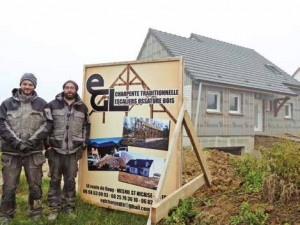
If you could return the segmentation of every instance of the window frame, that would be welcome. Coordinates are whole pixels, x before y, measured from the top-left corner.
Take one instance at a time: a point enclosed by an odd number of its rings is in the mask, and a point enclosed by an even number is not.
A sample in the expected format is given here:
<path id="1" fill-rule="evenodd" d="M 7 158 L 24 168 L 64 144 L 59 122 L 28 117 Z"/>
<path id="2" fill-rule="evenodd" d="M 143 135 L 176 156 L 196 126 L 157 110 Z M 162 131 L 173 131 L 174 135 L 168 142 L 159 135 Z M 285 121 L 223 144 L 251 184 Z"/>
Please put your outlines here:
<path id="1" fill-rule="evenodd" d="M 206 110 L 208 112 L 216 113 L 220 113 L 221 111 L 221 92 L 215 91 L 208 91 L 207 94 Z M 211 95 L 217 96 L 216 105 L 216 109 L 212 109 L 208 108 L 208 96 Z"/>
<path id="2" fill-rule="evenodd" d="M 265 104 L 266 102 L 266 111 L 268 112 L 272 112 L 273 110 L 273 101 L 271 100 L 266 100 Z"/>
<path id="3" fill-rule="evenodd" d="M 284 106 L 284 118 L 287 119 L 292 119 L 293 114 L 292 109 L 293 111 L 293 107 L 292 103 L 286 103 Z M 286 107 L 288 107 L 288 114 L 286 114 Z"/>
<path id="4" fill-rule="evenodd" d="M 234 114 L 241 114 L 242 112 L 241 107 L 242 109 L 242 96 L 241 94 L 231 93 L 230 92 L 229 101 L 229 113 Z M 237 102 L 237 110 L 232 110 L 230 109 L 231 105 L 232 98 L 236 98 L 238 99 Z"/>
<path id="5" fill-rule="evenodd" d="M 274 65 L 270 64 L 265 64 L 267 68 L 273 72 L 274 73 L 278 75 L 282 75 L 281 71 Z"/>

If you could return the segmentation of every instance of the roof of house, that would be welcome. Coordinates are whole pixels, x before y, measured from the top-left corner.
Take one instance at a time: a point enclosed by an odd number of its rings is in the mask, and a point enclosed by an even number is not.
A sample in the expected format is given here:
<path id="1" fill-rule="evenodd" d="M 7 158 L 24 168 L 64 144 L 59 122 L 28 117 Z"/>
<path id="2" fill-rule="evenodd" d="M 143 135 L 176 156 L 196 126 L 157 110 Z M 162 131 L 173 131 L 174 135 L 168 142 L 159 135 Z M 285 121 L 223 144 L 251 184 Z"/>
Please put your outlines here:
<path id="1" fill-rule="evenodd" d="M 126 165 L 128 166 L 140 168 L 142 167 L 145 168 L 150 168 L 153 162 L 153 160 L 145 159 L 132 159 L 128 161 Z M 145 163 L 148 162 L 148 164 Z"/>
<path id="2" fill-rule="evenodd" d="M 263 91 L 267 91 L 291 95 L 296 95 L 288 86 L 291 86 L 300 88 L 300 83 L 284 71 L 265 58 L 254 50 L 195 34 L 193 34 L 188 38 L 156 30 L 150 28 L 147 36 L 138 57 L 139 58 L 145 45 L 146 39 L 152 34 L 168 53 L 170 57 L 183 56 L 185 64 L 185 73 L 194 80 L 217 83 L 247 88 L 256 89 Z"/>

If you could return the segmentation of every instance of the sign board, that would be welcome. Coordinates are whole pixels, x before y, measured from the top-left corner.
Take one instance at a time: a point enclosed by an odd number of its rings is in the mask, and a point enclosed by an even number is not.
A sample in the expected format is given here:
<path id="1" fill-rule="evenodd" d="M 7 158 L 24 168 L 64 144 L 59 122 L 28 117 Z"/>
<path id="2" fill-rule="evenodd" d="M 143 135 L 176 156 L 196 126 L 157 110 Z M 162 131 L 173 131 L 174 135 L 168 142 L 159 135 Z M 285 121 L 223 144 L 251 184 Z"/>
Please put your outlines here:
<path id="1" fill-rule="evenodd" d="M 157 190 L 160 189 L 160 200 L 181 186 L 181 154 L 172 154 L 169 165 L 165 164 L 168 153 L 169 145 L 183 98 L 183 90 L 182 86 L 183 68 L 182 58 L 169 58 L 164 60 L 146 61 L 137 61 L 89 65 L 84 67 L 83 100 L 89 108 L 91 127 L 91 132 L 88 149 L 80 161 L 79 178 L 79 192 L 82 199 L 90 203 L 104 207 L 141 214 L 148 215 L 157 195 Z M 170 170 L 162 183 L 161 177 L 165 175 L 166 169 Z M 180 141 L 177 147 L 179 150 Z"/>

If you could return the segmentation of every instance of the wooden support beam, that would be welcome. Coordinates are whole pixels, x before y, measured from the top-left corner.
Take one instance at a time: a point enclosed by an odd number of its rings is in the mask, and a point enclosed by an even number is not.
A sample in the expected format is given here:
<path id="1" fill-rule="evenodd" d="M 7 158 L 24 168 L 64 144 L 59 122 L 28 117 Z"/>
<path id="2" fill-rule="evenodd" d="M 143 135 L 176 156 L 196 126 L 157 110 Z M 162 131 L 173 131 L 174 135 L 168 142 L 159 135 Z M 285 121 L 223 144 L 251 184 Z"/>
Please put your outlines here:
<path id="1" fill-rule="evenodd" d="M 150 106 L 150 118 L 154 119 L 153 118 L 154 107 L 152 103 Z"/>
<path id="2" fill-rule="evenodd" d="M 157 203 L 154 204 L 151 209 L 151 224 L 155 224 L 159 222 L 164 217 L 168 216 L 169 209 L 178 205 L 180 199 L 184 199 L 190 196 L 202 186 L 206 183 L 203 173 L 201 175 L 195 178 L 194 179 L 175 191 Z"/>
<path id="3" fill-rule="evenodd" d="M 170 144 L 169 142 L 168 150 L 164 167 L 163 171 L 164 171 L 161 175 L 157 189 L 154 201 L 158 201 L 160 198 L 162 190 L 163 185 L 165 181 L 166 173 L 166 172 L 170 171 L 169 166 L 170 168 L 170 162 L 171 157 L 175 150 L 176 145 L 177 147 L 177 142 L 180 132 L 182 128 L 182 121 L 184 116 L 185 106 L 185 99 L 184 101 L 179 112 L 179 113 L 172 136 L 170 139 Z"/>
<path id="4" fill-rule="evenodd" d="M 141 85 L 141 83 L 130 83 L 130 85 Z"/>
<path id="5" fill-rule="evenodd" d="M 182 124 L 184 126 L 192 144 L 195 154 L 199 162 L 203 174 L 197 177 L 193 180 L 186 184 L 167 196 L 165 199 L 158 201 L 158 197 L 162 194 L 160 189 L 158 189 L 154 203 L 151 208 L 150 214 L 146 225 L 154 224 L 158 223 L 161 219 L 167 216 L 170 209 L 173 207 L 178 205 L 180 199 L 184 199 L 191 195 L 202 186 L 205 184 L 210 187 L 212 183 L 212 178 L 207 165 L 205 157 L 202 152 L 200 144 L 190 117 L 187 111 L 181 108 L 174 131 L 171 139 L 171 143 L 169 147 L 168 154 L 170 154 L 172 150 L 179 133 L 179 129 L 182 128 Z M 159 188 L 163 187 L 163 179 L 161 184 L 160 182 Z M 169 156 L 166 161 L 166 165 L 168 165 Z M 167 166 L 164 171 L 168 171 Z M 166 174 L 163 174 L 164 177 Z"/>
<path id="6" fill-rule="evenodd" d="M 291 97 L 287 96 L 284 98 L 279 98 L 274 100 L 274 116 L 277 117 L 278 115 L 279 110 L 283 107 L 283 106 L 290 98 Z"/>
<path id="7" fill-rule="evenodd" d="M 212 178 L 208 168 L 208 165 L 206 164 L 206 160 L 201 149 L 201 147 L 192 122 L 190 117 L 187 111 L 185 111 L 183 122 L 183 124 L 185 128 L 187 134 L 190 139 L 191 143 L 192 143 L 193 149 L 195 153 L 201 167 L 202 172 L 204 173 L 204 178 L 205 176 L 206 183 L 209 187 L 211 186 Z"/>
<path id="8" fill-rule="evenodd" d="M 153 112 L 163 112 L 164 113 L 166 111 L 162 110 L 153 110 Z"/>
<path id="9" fill-rule="evenodd" d="M 130 81 L 130 85 L 138 78 L 136 77 L 135 77 Z M 139 83 L 140 83 L 140 82 L 139 81 Z"/>
<path id="10" fill-rule="evenodd" d="M 105 114 L 106 116 L 105 112 L 103 112 L 102 123 L 105 123 Z"/>
<path id="11" fill-rule="evenodd" d="M 170 168 L 170 161 L 175 151 L 175 146 L 177 145 L 177 141 L 181 130 L 182 130 L 182 121 L 184 116 L 185 106 L 186 103 L 184 99 L 181 107 L 179 113 L 172 136 L 170 139 L 170 144 L 169 142 L 168 150 L 165 163 L 164 166 L 163 172 L 161 175 L 155 196 L 154 201 L 154 202 L 158 202 L 160 199 L 162 193 L 162 189 L 165 182 L 165 180 L 167 176 L 167 172 L 171 172 L 169 168 Z M 152 210 L 151 210 L 147 221 L 147 225 L 151 225 L 152 223 Z M 163 218 L 160 218 L 158 221 Z"/>

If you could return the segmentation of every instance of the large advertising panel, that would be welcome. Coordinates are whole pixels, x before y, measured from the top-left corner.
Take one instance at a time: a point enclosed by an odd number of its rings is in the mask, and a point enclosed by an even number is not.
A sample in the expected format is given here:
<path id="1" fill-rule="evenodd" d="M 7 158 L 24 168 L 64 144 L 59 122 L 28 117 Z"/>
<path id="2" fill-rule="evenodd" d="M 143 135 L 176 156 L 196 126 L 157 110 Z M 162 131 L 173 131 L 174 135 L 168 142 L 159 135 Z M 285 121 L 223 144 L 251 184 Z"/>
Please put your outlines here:
<path id="1" fill-rule="evenodd" d="M 91 124 L 91 133 L 87 150 L 80 162 L 79 179 L 79 192 L 82 199 L 90 203 L 109 208 L 141 214 L 148 215 L 152 204 L 157 196 L 156 190 L 161 190 L 159 198 L 163 198 L 181 186 L 180 182 L 181 178 L 180 167 L 180 154 L 172 154 L 169 166 L 165 164 L 169 149 L 169 144 L 183 99 L 182 86 L 182 58 L 169 58 L 164 60 L 146 61 L 137 61 L 88 65 L 84 67 L 83 100 L 88 105 Z M 166 168 L 173 171 L 164 177 L 164 182 L 160 179 L 165 173 Z"/>

